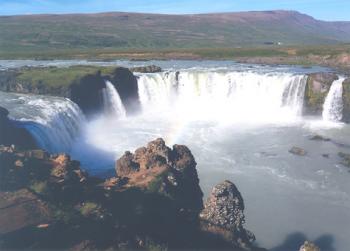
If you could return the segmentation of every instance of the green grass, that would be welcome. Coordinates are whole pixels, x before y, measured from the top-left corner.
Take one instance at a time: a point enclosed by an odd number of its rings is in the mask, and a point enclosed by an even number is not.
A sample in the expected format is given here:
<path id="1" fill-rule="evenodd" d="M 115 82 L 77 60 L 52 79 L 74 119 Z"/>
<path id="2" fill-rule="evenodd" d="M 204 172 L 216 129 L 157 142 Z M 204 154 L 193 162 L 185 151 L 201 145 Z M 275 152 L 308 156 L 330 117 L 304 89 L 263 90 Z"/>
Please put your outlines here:
<path id="1" fill-rule="evenodd" d="M 44 84 L 51 87 L 68 85 L 88 74 L 96 74 L 99 70 L 103 74 L 108 74 L 112 72 L 116 67 L 105 67 L 83 66 L 73 66 L 66 68 L 58 68 L 54 67 L 46 68 L 36 68 L 22 69 L 17 78 L 18 82 L 26 83 L 30 83 L 34 86 L 42 85 Z"/>

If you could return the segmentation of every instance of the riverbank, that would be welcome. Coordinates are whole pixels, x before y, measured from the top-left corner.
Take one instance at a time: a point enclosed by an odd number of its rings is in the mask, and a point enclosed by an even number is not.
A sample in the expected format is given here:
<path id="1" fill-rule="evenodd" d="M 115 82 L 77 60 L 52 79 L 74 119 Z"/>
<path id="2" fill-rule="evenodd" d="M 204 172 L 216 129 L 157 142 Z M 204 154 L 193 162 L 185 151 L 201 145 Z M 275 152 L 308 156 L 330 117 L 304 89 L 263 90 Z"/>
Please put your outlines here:
<path id="1" fill-rule="evenodd" d="M 3 52 L 0 55 L 0 59 L 8 60 L 15 59 L 56 60 L 54 59 L 66 60 L 70 59 L 83 60 L 98 60 L 105 61 L 122 59 L 138 61 L 161 60 L 233 60 L 238 62 L 264 64 L 279 64 L 307 66 L 316 65 L 325 66 L 339 69 L 345 72 L 350 72 L 350 44 L 341 44 L 337 45 L 303 46 L 286 47 L 280 46 L 267 46 L 248 48 L 209 48 L 187 49 L 161 49 L 157 50 L 147 49 L 91 49 L 89 50 L 75 49 L 58 50 L 46 52 L 13 52 L 9 53 Z"/>

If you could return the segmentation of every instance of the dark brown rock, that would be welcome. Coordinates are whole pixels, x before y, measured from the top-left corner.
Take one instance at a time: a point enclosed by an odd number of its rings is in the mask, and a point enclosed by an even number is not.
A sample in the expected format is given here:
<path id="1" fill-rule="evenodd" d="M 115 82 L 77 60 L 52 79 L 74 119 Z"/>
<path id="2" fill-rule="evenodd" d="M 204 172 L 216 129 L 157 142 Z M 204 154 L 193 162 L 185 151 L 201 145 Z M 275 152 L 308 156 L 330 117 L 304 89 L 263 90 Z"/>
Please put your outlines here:
<path id="1" fill-rule="evenodd" d="M 117 166 L 116 171 L 118 176 L 123 177 L 125 177 L 133 173 L 137 172 L 140 168 L 140 164 L 134 161 L 134 156 L 131 152 L 127 151 L 121 158 L 117 160 Z"/>
<path id="2" fill-rule="evenodd" d="M 170 196 L 177 202 L 180 207 L 186 208 L 197 212 L 202 209 L 202 198 L 203 194 L 199 186 L 199 181 L 196 167 L 196 163 L 192 154 L 186 146 L 176 145 L 172 149 L 167 147 L 163 139 L 160 138 L 148 143 L 147 147 L 142 147 L 137 149 L 134 154 L 127 152 L 117 161 L 116 166 L 117 177 L 125 177 L 129 179 L 126 186 L 138 187 Z"/>

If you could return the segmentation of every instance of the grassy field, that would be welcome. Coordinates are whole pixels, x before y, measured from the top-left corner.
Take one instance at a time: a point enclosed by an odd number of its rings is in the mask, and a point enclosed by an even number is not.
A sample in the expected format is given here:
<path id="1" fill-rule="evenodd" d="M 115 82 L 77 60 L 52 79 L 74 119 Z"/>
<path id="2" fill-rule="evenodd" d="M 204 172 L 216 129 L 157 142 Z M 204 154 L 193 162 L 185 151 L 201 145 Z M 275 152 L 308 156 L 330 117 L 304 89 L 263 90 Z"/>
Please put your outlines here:
<path id="1" fill-rule="evenodd" d="M 96 74 L 99 70 L 103 74 L 110 74 L 116 67 L 105 67 L 83 66 L 73 66 L 66 68 L 58 68 L 54 67 L 46 68 L 31 68 L 21 69 L 17 77 L 17 81 L 21 83 L 30 83 L 35 86 L 45 83 L 46 86 L 52 87 L 61 86 L 66 84 L 68 85 L 88 74 Z"/>

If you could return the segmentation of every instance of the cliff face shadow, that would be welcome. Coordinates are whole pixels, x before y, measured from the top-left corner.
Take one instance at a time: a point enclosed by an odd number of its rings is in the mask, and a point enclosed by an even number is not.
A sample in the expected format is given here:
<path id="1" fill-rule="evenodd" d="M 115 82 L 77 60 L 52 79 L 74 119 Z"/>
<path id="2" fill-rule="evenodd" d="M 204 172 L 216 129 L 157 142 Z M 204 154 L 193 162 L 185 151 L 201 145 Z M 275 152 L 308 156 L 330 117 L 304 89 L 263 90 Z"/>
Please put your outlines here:
<path id="1" fill-rule="evenodd" d="M 317 245 L 322 251 L 336 251 L 335 247 L 334 249 L 334 244 L 335 240 L 334 236 L 330 234 L 321 235 L 321 236 L 314 240 L 310 240 L 304 233 L 298 232 L 293 233 L 288 235 L 283 243 L 269 250 L 272 251 L 294 251 L 299 250 L 299 248 L 303 245 L 306 240 L 311 241 Z"/>

